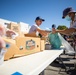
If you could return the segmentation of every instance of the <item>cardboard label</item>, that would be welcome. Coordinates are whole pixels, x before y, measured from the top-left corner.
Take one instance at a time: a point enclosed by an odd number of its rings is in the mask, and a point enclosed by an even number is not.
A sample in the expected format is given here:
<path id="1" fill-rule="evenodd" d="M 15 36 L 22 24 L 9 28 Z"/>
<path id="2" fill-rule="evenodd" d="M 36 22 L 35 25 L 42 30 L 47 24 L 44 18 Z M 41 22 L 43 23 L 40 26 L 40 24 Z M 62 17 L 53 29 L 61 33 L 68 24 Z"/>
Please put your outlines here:
<path id="1" fill-rule="evenodd" d="M 35 41 L 31 40 L 27 40 L 29 41 L 26 41 L 26 49 L 29 50 L 33 50 L 35 47 Z"/>

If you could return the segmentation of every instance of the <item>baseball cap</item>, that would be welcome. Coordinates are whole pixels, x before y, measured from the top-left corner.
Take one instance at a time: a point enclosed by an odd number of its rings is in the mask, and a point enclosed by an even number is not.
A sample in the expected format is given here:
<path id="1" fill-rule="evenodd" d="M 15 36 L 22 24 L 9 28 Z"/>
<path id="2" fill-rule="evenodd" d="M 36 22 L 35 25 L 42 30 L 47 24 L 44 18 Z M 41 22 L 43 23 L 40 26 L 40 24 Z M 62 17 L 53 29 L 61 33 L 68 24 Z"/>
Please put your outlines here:
<path id="1" fill-rule="evenodd" d="M 76 13 L 76 11 L 71 7 L 67 7 L 69 8 L 64 9 L 62 18 L 64 19 L 66 15 L 67 16 L 70 12 L 72 12 Z"/>
<path id="2" fill-rule="evenodd" d="M 56 28 L 56 25 L 54 24 L 53 23 L 52 28 Z"/>
<path id="3" fill-rule="evenodd" d="M 38 18 L 37 16 L 35 20 L 40 20 L 45 21 L 45 20 L 38 16 Z"/>

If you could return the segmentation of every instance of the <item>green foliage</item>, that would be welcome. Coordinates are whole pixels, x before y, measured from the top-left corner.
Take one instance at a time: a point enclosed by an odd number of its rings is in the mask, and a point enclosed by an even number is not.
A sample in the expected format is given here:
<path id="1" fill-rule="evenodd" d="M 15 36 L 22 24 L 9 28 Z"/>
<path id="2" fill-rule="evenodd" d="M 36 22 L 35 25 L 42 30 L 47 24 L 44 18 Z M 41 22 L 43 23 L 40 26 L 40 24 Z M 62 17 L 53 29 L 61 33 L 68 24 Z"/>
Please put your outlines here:
<path id="1" fill-rule="evenodd" d="M 63 30 L 69 28 L 64 25 L 60 25 L 56 28 L 59 30 Z"/>

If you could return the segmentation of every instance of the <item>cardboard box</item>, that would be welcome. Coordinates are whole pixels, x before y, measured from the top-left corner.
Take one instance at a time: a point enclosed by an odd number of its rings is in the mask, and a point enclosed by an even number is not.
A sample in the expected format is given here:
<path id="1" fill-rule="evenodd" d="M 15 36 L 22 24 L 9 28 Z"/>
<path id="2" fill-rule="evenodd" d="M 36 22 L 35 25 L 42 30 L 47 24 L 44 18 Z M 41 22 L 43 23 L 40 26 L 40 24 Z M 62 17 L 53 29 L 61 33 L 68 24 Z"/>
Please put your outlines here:
<path id="1" fill-rule="evenodd" d="M 4 60 L 7 60 L 13 57 L 14 57 L 14 55 L 16 51 L 17 49 L 18 51 L 18 46 L 17 48 L 15 40 L 4 38 L 3 38 L 5 42 L 9 44 L 11 46 L 9 48 L 5 48 L 5 50 L 7 50 L 4 57 Z"/>
<path id="2" fill-rule="evenodd" d="M 20 56 L 32 54 L 38 52 L 43 51 L 45 49 L 44 40 L 39 39 L 41 38 L 35 37 L 17 37 L 15 40 L 4 38 L 5 42 L 10 44 L 10 48 L 8 48 L 4 58 L 4 60 L 7 60 L 11 58 Z"/>
<path id="3" fill-rule="evenodd" d="M 46 38 L 45 37 L 41 37 L 43 38 L 39 38 L 41 39 L 40 43 L 41 47 L 40 46 L 41 51 L 45 50 L 45 44 Z M 36 37 L 37 38 L 39 36 L 36 36 L 36 33 L 32 33 L 30 34 L 25 34 L 24 33 L 25 37 L 27 36 L 28 37 Z"/>
<path id="4" fill-rule="evenodd" d="M 19 49 L 16 54 L 22 55 L 20 54 L 22 54 L 26 55 L 38 52 L 40 51 L 40 38 L 30 37 L 18 37 L 16 40 L 16 44 Z"/>
<path id="5" fill-rule="evenodd" d="M 41 47 L 40 47 L 42 52 L 44 49 L 45 51 L 45 41 L 43 40 L 42 39 L 40 45 L 41 43 Z"/>
<path id="6" fill-rule="evenodd" d="M 41 37 L 43 38 L 39 38 L 41 39 L 40 43 L 41 47 L 40 46 L 41 51 L 45 50 L 45 44 L 46 38 L 45 37 Z M 23 34 L 27 37 L 34 37 L 38 38 L 38 36 L 36 36 L 36 33 L 33 33 L 29 34 Z"/>
<path id="7" fill-rule="evenodd" d="M 38 37 L 35 35 L 37 34 L 33 32 L 33 33 L 24 34 L 26 38 L 27 37 Z"/>
<path id="8" fill-rule="evenodd" d="M 20 33 L 20 25 L 15 23 L 9 23 L 11 24 L 7 25 L 7 29 L 8 28 L 18 33 L 19 35 Z"/>

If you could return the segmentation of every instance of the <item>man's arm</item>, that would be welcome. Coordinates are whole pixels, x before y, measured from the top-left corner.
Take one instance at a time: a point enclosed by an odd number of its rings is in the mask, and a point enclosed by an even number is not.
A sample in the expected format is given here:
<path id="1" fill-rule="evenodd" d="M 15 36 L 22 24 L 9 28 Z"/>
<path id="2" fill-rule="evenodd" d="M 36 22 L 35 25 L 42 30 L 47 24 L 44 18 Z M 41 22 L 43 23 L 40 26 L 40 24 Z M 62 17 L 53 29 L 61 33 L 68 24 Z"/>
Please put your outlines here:
<path id="1" fill-rule="evenodd" d="M 74 32 L 76 32 L 76 29 L 74 28 L 68 28 L 70 29 L 61 30 L 57 30 L 55 31 L 65 35 L 69 35 L 73 33 Z"/>
<path id="2" fill-rule="evenodd" d="M 66 30 L 56 30 L 56 32 L 62 33 Z"/>
<path id="3" fill-rule="evenodd" d="M 37 30 L 42 36 L 46 36 L 47 34 L 48 33 L 44 30 L 40 30 L 42 29 L 37 28 L 36 32 Z"/>

